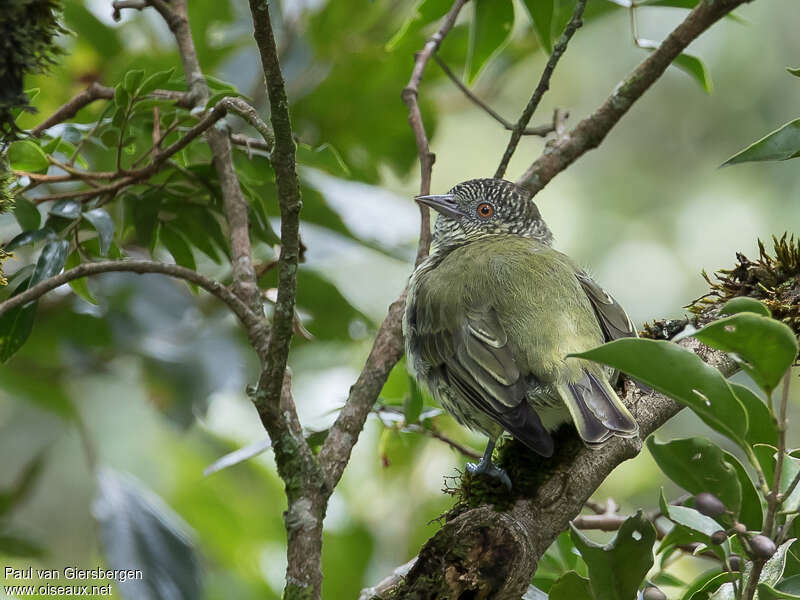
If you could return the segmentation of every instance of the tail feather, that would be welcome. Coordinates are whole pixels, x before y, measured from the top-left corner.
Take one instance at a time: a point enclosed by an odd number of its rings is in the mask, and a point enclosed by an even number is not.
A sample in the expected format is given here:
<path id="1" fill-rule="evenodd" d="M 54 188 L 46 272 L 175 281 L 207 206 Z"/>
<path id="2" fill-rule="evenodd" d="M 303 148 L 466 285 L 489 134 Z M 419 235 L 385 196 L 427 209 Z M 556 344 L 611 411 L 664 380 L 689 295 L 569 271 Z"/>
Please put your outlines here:
<path id="1" fill-rule="evenodd" d="M 579 381 L 568 384 L 561 394 L 583 441 L 590 447 L 601 446 L 612 437 L 635 437 L 638 433 L 638 425 L 606 380 L 584 370 L 583 376 Z"/>

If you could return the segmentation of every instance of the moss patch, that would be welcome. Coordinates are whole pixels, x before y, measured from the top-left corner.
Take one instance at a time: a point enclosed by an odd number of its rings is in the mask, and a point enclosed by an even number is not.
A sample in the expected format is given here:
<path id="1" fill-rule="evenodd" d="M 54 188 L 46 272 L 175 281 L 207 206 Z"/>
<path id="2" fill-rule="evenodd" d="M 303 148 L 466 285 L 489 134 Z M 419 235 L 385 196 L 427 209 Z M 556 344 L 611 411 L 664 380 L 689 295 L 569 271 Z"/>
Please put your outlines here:
<path id="1" fill-rule="evenodd" d="M 729 300 L 739 296 L 749 296 L 762 301 L 770 310 L 774 318 L 782 321 L 792 328 L 795 333 L 800 333 L 800 240 L 785 233 L 779 238 L 772 236 L 772 252 L 767 251 L 763 242 L 759 240 L 759 258 L 753 261 L 739 252 L 736 256 L 737 263 L 733 268 L 719 270 L 711 278 L 704 270 L 703 275 L 711 288 L 710 292 L 692 303 L 687 307 L 689 311 L 698 316 L 713 308 L 717 308 Z"/>

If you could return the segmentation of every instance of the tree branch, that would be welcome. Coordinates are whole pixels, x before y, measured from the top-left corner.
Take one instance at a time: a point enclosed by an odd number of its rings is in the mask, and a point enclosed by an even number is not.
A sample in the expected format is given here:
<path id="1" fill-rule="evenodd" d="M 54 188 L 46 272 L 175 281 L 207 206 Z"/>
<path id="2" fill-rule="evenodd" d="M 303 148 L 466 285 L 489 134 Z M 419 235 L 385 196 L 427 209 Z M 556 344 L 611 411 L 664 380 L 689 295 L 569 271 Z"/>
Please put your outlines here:
<path id="1" fill-rule="evenodd" d="M 582 16 L 588 0 L 578 0 L 570 20 L 555 46 L 548 60 L 538 83 L 529 101 L 512 132 L 509 142 L 494 176 L 497 180 L 503 178 L 508 165 L 514 153 L 523 133 L 545 93 L 549 88 L 550 79 L 556 66 L 567 47 L 571 38 L 577 29 L 582 26 Z"/>
<path id="2" fill-rule="evenodd" d="M 433 53 L 433 58 L 448 77 L 459 89 L 465 96 L 495 120 L 501 124 L 507 130 L 512 131 L 516 131 L 516 126 L 508 121 L 472 92 L 452 71 L 443 60 L 439 57 L 437 53 Z M 544 137 L 555 130 L 555 126 L 552 122 L 551 124 L 530 128 L 525 127 L 522 131 L 522 135 L 531 135 Z"/>
<path id="3" fill-rule="evenodd" d="M 188 281 L 199 286 L 225 303 L 234 313 L 252 337 L 264 336 L 266 332 L 264 324 L 233 292 L 220 282 L 209 278 L 193 270 L 177 265 L 145 260 L 120 260 L 118 261 L 102 261 L 85 263 L 42 281 L 30 288 L 0 303 L 0 316 L 12 309 L 26 304 L 37 299 L 53 289 L 77 279 L 98 274 L 112 272 L 157 273 Z"/>
<path id="4" fill-rule="evenodd" d="M 409 110 L 409 122 L 415 135 L 420 165 L 420 195 L 430 194 L 430 187 L 432 170 L 435 159 L 435 155 L 431 152 L 418 101 L 419 87 L 425 69 L 430 58 L 438 49 L 446 36 L 452 28 L 461 9 L 467 0 L 455 0 L 451 8 L 443 20 L 439 28 L 426 43 L 422 50 L 416 54 L 414 65 L 410 79 L 402 93 L 402 97 Z M 431 244 L 430 214 L 427 206 L 420 204 L 421 226 L 416 262 L 418 265 L 427 255 Z"/>
<path id="5" fill-rule="evenodd" d="M 535 196 L 552 178 L 565 169 L 584 153 L 598 146 L 609 132 L 630 108 L 664 72 L 674 59 L 696 38 L 717 21 L 728 13 L 749 0 L 719 0 L 712 2 L 700 2 L 677 28 L 629 75 L 615 89 L 609 98 L 591 115 L 579 123 L 561 139 L 547 149 L 525 172 L 516 182 Z"/>

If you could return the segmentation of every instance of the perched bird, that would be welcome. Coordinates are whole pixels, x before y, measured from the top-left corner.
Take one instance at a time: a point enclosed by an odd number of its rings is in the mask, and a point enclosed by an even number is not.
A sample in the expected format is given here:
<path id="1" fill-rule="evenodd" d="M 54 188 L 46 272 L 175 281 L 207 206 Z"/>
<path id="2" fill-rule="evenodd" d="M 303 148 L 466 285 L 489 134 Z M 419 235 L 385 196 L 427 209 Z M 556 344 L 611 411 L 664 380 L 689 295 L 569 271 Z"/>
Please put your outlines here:
<path id="1" fill-rule="evenodd" d="M 528 193 L 511 182 L 497 179 L 474 179 L 456 185 L 448 194 L 419 196 L 415 200 L 437 211 L 432 251 L 411 276 L 403 323 L 408 369 L 459 423 L 490 437 L 480 464 L 466 464 L 469 471 L 497 477 L 510 488 L 508 476 L 490 461 L 497 438 L 505 431 L 542 456 L 551 457 L 555 446 L 550 432 L 571 419 L 586 445 L 597 448 L 614 436 L 632 437 L 638 434 L 638 425 L 610 385 L 616 375 L 612 370 L 590 361 L 566 357 L 571 353 L 580 353 L 615 338 L 636 336 L 635 328 L 621 306 L 565 255 L 551 248 L 552 235 Z"/>

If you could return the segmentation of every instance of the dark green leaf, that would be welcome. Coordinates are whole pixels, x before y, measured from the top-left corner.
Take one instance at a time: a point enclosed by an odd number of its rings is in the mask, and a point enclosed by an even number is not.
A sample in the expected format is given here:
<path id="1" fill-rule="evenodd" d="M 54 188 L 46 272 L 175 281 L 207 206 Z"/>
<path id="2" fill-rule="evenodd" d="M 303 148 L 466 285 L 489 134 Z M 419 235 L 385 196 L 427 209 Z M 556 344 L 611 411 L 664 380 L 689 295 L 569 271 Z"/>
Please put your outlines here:
<path id="1" fill-rule="evenodd" d="M 541 44 L 548 54 L 552 53 L 552 33 L 551 35 L 554 7 L 554 0 L 523 0 L 528 11 Z"/>
<path id="2" fill-rule="evenodd" d="M 690 407 L 709 426 L 742 444 L 748 428 L 747 417 L 744 409 L 719 371 L 703 362 L 697 355 L 671 342 L 632 338 L 616 340 L 594 349 L 575 356 L 603 363 L 625 372 L 657 390 Z"/>
<path id="3" fill-rule="evenodd" d="M 83 278 L 74 279 L 68 283 L 73 291 L 81 298 L 92 304 L 97 305 L 97 301 L 91 293 L 88 286 L 88 277 L 81 277 Z M 65 264 L 65 269 L 69 269 L 77 266 L 81 263 L 81 259 L 76 250 L 69 255 Z"/>
<path id="4" fill-rule="evenodd" d="M 781 481 L 780 489 L 782 493 L 786 491 L 794 479 L 800 472 L 800 458 L 796 458 L 787 454 L 782 462 Z M 782 510 L 789 511 L 800 510 L 800 485 L 796 485 L 790 496 L 783 501 Z"/>
<path id="5" fill-rule="evenodd" d="M 126 206 L 130 210 L 131 220 L 134 226 L 137 242 L 144 247 L 149 247 L 152 241 L 161 204 L 161 198 L 160 194 L 154 193 L 148 193 L 140 196 L 131 195 L 126 197 Z"/>
<path id="6" fill-rule="evenodd" d="M 425 25 L 445 15 L 453 3 L 448 0 L 419 0 L 414 7 L 412 13 L 406 20 L 398 31 L 390 40 L 386 45 L 386 50 L 390 52 L 396 48 L 406 37 L 410 32 L 418 30 Z"/>
<path id="7" fill-rule="evenodd" d="M 29 140 L 20 140 L 12 143 L 9 147 L 7 155 L 11 168 L 15 170 L 37 173 L 46 171 L 49 166 L 49 162 L 44 152 L 39 145 Z"/>
<path id="8" fill-rule="evenodd" d="M 800 595 L 795 594 L 775 589 L 767 584 L 759 583 L 757 587 L 758 599 L 761 600 L 800 600 Z"/>
<path id="9" fill-rule="evenodd" d="M 350 170 L 337 150 L 329 144 L 323 144 L 317 147 L 312 147 L 306 144 L 301 143 L 297 145 L 297 161 L 301 164 L 318 168 L 336 176 L 346 177 L 350 177 L 351 173 Z"/>
<path id="10" fill-rule="evenodd" d="M 135 96 L 144 76 L 144 71 L 140 69 L 136 69 L 129 71 L 125 74 L 124 83 L 124 87 L 130 96 Z"/>
<path id="11" fill-rule="evenodd" d="M 82 207 L 81 203 L 74 199 L 64 199 L 56 202 L 50 209 L 49 213 L 66 219 L 72 220 L 80 218 Z"/>
<path id="12" fill-rule="evenodd" d="M 44 548 L 40 544 L 10 533 L 0 532 L 0 553 L 11 557 L 24 558 L 35 558 L 43 556 L 45 552 Z"/>
<path id="13" fill-rule="evenodd" d="M 740 313 L 712 322 L 691 335 L 711 347 L 730 353 L 733 357 L 761 388 L 769 394 L 778 384 L 798 354 L 798 343 L 791 329 L 779 321 L 751 313 Z"/>
<path id="14" fill-rule="evenodd" d="M 230 92 L 238 95 L 238 91 L 235 85 L 225 81 L 209 75 L 205 75 L 206 82 L 211 90 L 215 92 L 219 91 Z"/>
<path id="15" fill-rule="evenodd" d="M 32 330 L 35 317 L 36 307 L 36 302 L 23 306 L 17 307 L 6 312 L 0 318 L 0 362 L 5 362 L 19 350 L 28 338 Z"/>
<path id="16" fill-rule="evenodd" d="M 800 117 L 782 126 L 749 146 L 726 161 L 722 166 L 726 166 L 745 162 L 760 161 L 781 161 L 791 159 L 800 156 Z"/>
<path id="17" fill-rule="evenodd" d="M 713 89 L 713 85 L 710 74 L 705 64 L 697 57 L 685 53 L 681 53 L 673 60 L 673 64 L 694 78 L 707 93 L 712 93 Z"/>
<path id="18" fill-rule="evenodd" d="M 69 244 L 66 240 L 54 240 L 47 243 L 43 248 L 40 254 L 30 280 L 29 287 L 32 287 L 38 283 L 61 272 L 66 261 Z"/>
<path id="19" fill-rule="evenodd" d="M 727 508 L 738 517 L 742 501 L 742 490 L 735 468 L 726 461 L 723 450 L 708 439 L 698 437 L 674 440 L 660 445 L 652 435 L 647 442 L 648 448 L 655 461 L 666 475 L 681 487 L 693 494 L 708 492 L 719 498 Z"/>
<path id="20" fill-rule="evenodd" d="M 800 68 L 796 68 L 786 67 L 786 70 L 791 74 L 795 76 L 800 77 Z"/>
<path id="21" fill-rule="evenodd" d="M 41 216 L 35 205 L 19 194 L 15 199 L 14 215 L 22 230 L 26 231 L 38 229 L 41 222 Z"/>
<path id="22" fill-rule="evenodd" d="M 760 530 L 763 524 L 763 511 L 760 496 L 750 476 L 745 468 L 737 458 L 728 452 L 724 452 L 725 459 L 736 471 L 742 490 L 742 505 L 739 516 L 739 520 L 747 526 L 749 530 Z"/>
<path id="23" fill-rule="evenodd" d="M 10 252 L 15 249 L 26 245 L 33 244 L 54 235 L 54 231 L 48 227 L 44 227 L 44 228 L 32 231 L 25 231 L 16 236 L 9 241 L 4 248 L 5 250 Z"/>
<path id="24" fill-rule="evenodd" d="M 759 444 L 768 444 L 777 447 L 778 437 L 777 427 L 764 401 L 747 387 L 730 381 L 731 388 L 744 407 L 748 415 L 748 431 L 745 440 L 752 445 Z"/>
<path id="25" fill-rule="evenodd" d="M 702 535 L 709 537 L 714 533 L 724 528 L 716 520 L 702 514 L 693 508 L 684 506 L 676 506 L 668 504 L 664 496 L 662 488 L 660 499 L 660 503 L 662 514 L 674 522 Z"/>
<path id="26" fill-rule="evenodd" d="M 761 315 L 765 317 L 771 317 L 771 314 L 766 305 L 756 299 L 744 296 L 741 296 L 730 300 L 719 310 L 721 314 L 731 315 L 743 312 L 749 312 Z"/>
<path id="27" fill-rule="evenodd" d="M 97 495 L 93 503 L 93 514 L 99 525 L 100 537 L 108 565 L 111 569 L 138 569 L 150 575 L 140 580 L 132 579 L 119 583 L 118 587 L 125 597 L 158 600 L 192 600 L 203 597 L 201 564 L 188 527 L 179 516 L 151 491 L 129 476 L 120 474 L 110 469 L 104 469 L 99 472 Z"/>
<path id="28" fill-rule="evenodd" d="M 125 89 L 124 84 L 121 83 L 116 86 L 115 90 L 114 99 L 114 103 L 117 109 L 125 109 L 128 107 L 130 100 L 130 93 Z"/>
<path id="29" fill-rule="evenodd" d="M 795 576 L 787 577 L 780 582 L 775 586 L 778 590 L 793 594 L 800 595 L 800 575 L 793 575 Z"/>
<path id="30" fill-rule="evenodd" d="M 588 567 L 590 584 L 595 600 L 629 600 L 635 596 L 647 573 L 653 564 L 653 546 L 656 540 L 656 532 L 652 523 L 640 511 L 635 515 L 630 517 L 622 524 L 613 540 L 605 545 L 599 545 L 589 540 L 575 527 L 571 526 L 572 539 Z"/>
<path id="31" fill-rule="evenodd" d="M 109 214 L 103 208 L 97 208 L 84 212 L 82 216 L 94 227 L 98 234 L 100 254 L 102 256 L 106 256 L 108 252 L 113 239 L 114 229 L 114 224 Z"/>
<path id="32" fill-rule="evenodd" d="M 552 586 L 549 593 L 549 600 L 575 600 L 579 599 L 592 600 L 594 597 L 591 592 L 589 580 L 579 575 L 574 571 L 569 571 L 559 578 Z"/>
<path id="33" fill-rule="evenodd" d="M 409 392 L 404 401 L 404 407 L 403 409 L 406 423 L 410 424 L 417 423 L 423 408 L 424 399 L 422 394 L 413 377 L 409 376 Z"/>
<path id="34" fill-rule="evenodd" d="M 715 592 L 721 585 L 730 581 L 732 577 L 730 573 L 713 570 L 698 577 L 684 593 L 681 600 L 708 600 L 711 594 Z"/>
<path id="35" fill-rule="evenodd" d="M 141 96 L 146 95 L 163 86 L 170 80 L 174 71 L 174 67 L 167 70 L 158 72 L 151 75 L 146 78 L 140 87 L 138 92 Z"/>
<path id="36" fill-rule="evenodd" d="M 36 483 L 43 469 L 46 452 L 42 452 L 26 465 L 11 487 L 0 492 L 0 518 L 6 515 L 13 509 L 19 506 L 29 495 L 33 487 Z"/>
<path id="37" fill-rule="evenodd" d="M 514 16 L 513 4 L 512 0 L 474 0 L 474 15 L 471 26 L 470 39 L 467 62 L 467 79 L 469 83 L 473 82 L 491 57 L 502 48 L 509 37 L 513 26 Z"/>
<path id="38" fill-rule="evenodd" d="M 169 225 L 165 224 L 159 228 L 158 238 L 171 255 L 177 264 L 193 270 L 197 269 L 194 256 L 188 244 L 181 234 Z M 190 283 L 189 286 L 193 291 L 197 291 L 197 286 Z"/>

